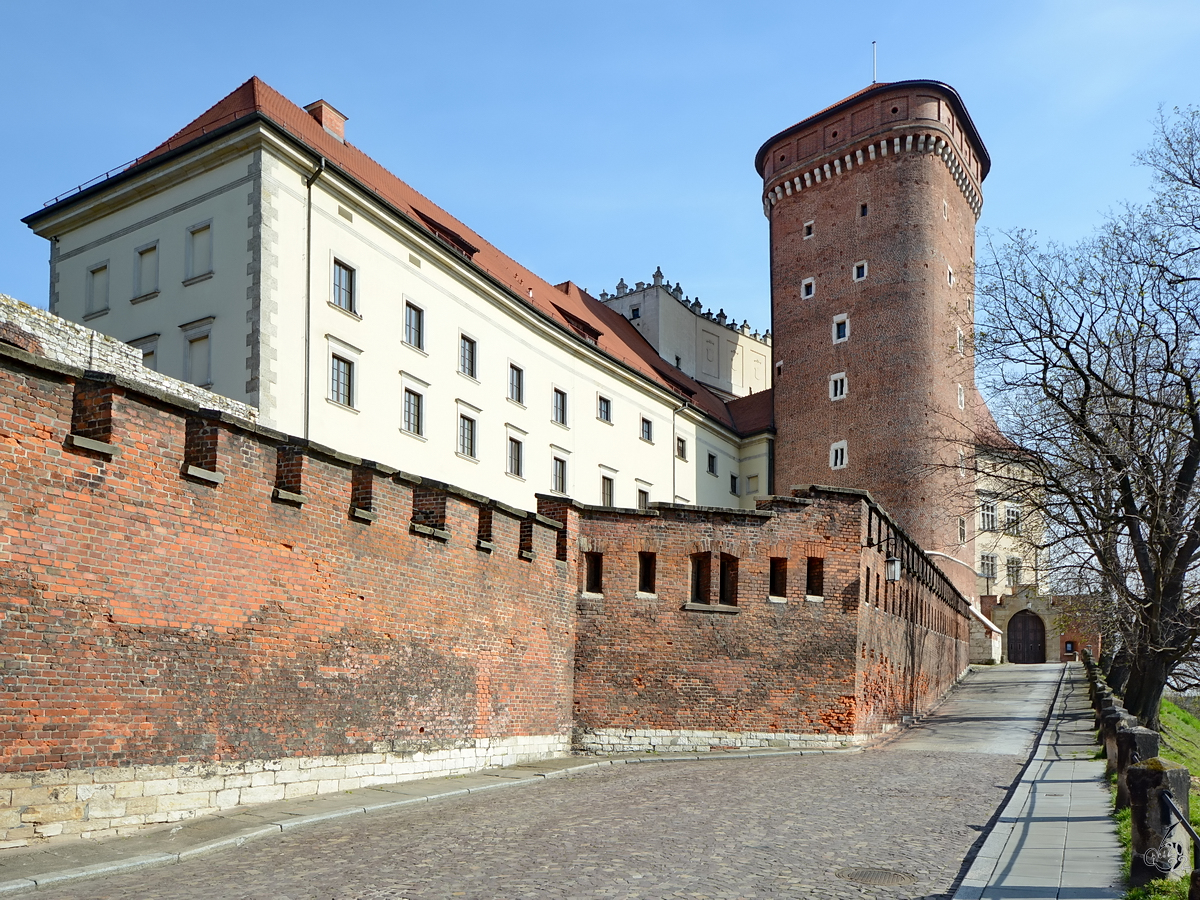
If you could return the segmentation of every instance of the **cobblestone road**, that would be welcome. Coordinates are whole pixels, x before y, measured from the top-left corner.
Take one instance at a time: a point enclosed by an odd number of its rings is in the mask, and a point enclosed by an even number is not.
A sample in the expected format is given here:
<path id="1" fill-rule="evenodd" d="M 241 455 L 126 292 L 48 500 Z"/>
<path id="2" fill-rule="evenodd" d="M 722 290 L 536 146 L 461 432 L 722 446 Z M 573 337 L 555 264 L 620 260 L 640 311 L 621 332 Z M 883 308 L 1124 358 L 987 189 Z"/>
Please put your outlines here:
<path id="1" fill-rule="evenodd" d="M 378 898 L 779 898 L 936 897 L 949 890 L 967 853 L 1021 768 L 1023 757 L 970 753 L 933 753 L 894 748 L 853 754 L 628 765 L 386 813 L 315 827 L 182 864 L 37 892 L 39 900 L 82 897 L 188 900 L 318 900 L 374 900 Z M 840 879 L 833 873 L 848 866 L 884 868 L 917 876 L 917 882 L 899 887 L 873 887 Z"/>

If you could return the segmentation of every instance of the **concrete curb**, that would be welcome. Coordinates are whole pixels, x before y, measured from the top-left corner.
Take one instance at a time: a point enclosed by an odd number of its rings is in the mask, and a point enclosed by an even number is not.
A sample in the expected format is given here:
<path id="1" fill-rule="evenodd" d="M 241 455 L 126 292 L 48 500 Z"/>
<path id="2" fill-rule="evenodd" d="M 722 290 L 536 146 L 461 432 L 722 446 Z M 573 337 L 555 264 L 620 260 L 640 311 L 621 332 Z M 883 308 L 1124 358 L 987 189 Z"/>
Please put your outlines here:
<path id="1" fill-rule="evenodd" d="M 173 852 L 145 852 L 93 864 L 50 870 L 0 882 L 0 895 L 14 895 L 70 882 L 118 874 L 144 868 L 162 866 L 241 846 L 247 842 L 280 835 L 286 831 L 358 815 L 392 811 L 400 807 L 505 788 L 530 785 L 607 766 L 655 763 L 738 760 L 795 756 L 815 756 L 863 752 L 862 746 L 839 749 L 782 749 L 651 754 L 609 758 L 565 757 L 446 778 L 446 785 L 464 785 L 438 791 L 437 778 L 400 782 L 361 789 L 343 797 L 327 794 L 309 801 L 294 801 L 296 813 L 262 810 L 260 822 L 242 825 L 229 822 L 229 832 Z M 188 821 L 193 826 L 212 825 L 234 817 L 251 819 L 260 815 L 253 806 L 229 809 L 224 816 L 210 816 Z M 97 850 L 111 848 L 116 858 L 120 849 L 116 838 L 94 844 Z M 304 812 L 304 804 L 326 803 L 328 807 L 316 812 Z M 174 834 L 166 832 L 144 836 L 141 840 L 170 839 Z M 48 863 L 62 862 L 53 858 Z"/>

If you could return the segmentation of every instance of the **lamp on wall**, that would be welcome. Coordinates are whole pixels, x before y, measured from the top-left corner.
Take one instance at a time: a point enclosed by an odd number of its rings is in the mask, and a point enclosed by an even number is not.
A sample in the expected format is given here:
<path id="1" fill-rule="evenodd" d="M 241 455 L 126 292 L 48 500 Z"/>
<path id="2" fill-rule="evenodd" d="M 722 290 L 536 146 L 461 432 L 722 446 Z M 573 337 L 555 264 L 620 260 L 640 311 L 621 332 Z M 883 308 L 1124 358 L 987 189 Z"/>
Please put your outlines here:
<path id="1" fill-rule="evenodd" d="M 899 582 L 901 575 L 901 560 L 894 555 L 889 555 L 885 562 L 885 580 L 888 582 Z"/>

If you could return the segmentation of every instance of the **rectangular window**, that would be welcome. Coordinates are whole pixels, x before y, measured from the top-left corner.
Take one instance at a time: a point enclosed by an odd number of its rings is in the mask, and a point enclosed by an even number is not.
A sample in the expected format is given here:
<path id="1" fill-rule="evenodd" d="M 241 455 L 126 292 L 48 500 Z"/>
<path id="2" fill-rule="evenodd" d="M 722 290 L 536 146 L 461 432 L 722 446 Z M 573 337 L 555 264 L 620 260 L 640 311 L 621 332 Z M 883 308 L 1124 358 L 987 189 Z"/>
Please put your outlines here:
<path id="1" fill-rule="evenodd" d="M 788 562 L 787 558 L 780 558 L 772 557 L 769 561 L 769 595 L 773 597 L 787 598 L 787 572 Z"/>
<path id="2" fill-rule="evenodd" d="M 823 558 L 815 557 L 807 557 L 806 584 L 806 595 L 814 597 L 824 597 Z"/>
<path id="3" fill-rule="evenodd" d="M 648 442 L 653 442 L 653 424 L 651 420 L 643 417 L 641 420 L 641 439 Z"/>
<path id="4" fill-rule="evenodd" d="M 995 501 L 990 499 L 982 499 L 980 502 L 981 530 L 988 532 L 993 532 L 997 530 L 997 511 Z"/>
<path id="5" fill-rule="evenodd" d="M 423 435 L 423 395 L 411 389 L 404 389 L 403 426 L 405 431 L 415 435 Z"/>
<path id="6" fill-rule="evenodd" d="M 687 444 L 686 439 L 677 436 L 676 445 L 676 457 L 686 461 L 687 457 Z"/>
<path id="7" fill-rule="evenodd" d="M 333 300 L 335 306 L 350 312 L 356 312 L 355 303 L 355 270 L 341 261 L 335 260 L 334 265 Z"/>
<path id="8" fill-rule="evenodd" d="M 597 417 L 602 421 L 612 423 L 611 412 L 612 407 L 610 399 L 602 396 L 598 398 L 598 404 Z"/>
<path id="9" fill-rule="evenodd" d="M 353 362 L 336 355 L 331 355 L 331 377 L 330 400 L 348 407 L 353 407 Z"/>
<path id="10" fill-rule="evenodd" d="M 509 371 L 508 398 L 513 401 L 520 404 L 524 404 L 524 386 L 523 369 L 510 363 Z"/>
<path id="11" fill-rule="evenodd" d="M 630 314 L 630 318 L 634 320 L 641 318 L 641 311 L 639 306 L 635 306 L 631 308 Z"/>
<path id="12" fill-rule="evenodd" d="M 731 555 L 722 553 L 720 557 L 720 565 L 719 592 L 718 603 L 725 605 L 737 606 L 738 597 L 738 568 L 739 562 L 738 558 Z"/>
<path id="13" fill-rule="evenodd" d="M 839 469 L 847 467 L 847 441 L 841 441 L 831 445 L 830 452 L 830 465 L 831 469 Z"/>
<path id="14" fill-rule="evenodd" d="M 566 494 L 567 490 L 567 464 L 565 458 L 555 457 L 552 460 L 552 473 L 551 488 L 554 492 Z"/>
<path id="15" fill-rule="evenodd" d="M 552 393 L 552 418 L 555 423 L 563 425 L 567 425 L 567 395 L 565 391 L 555 388 Z"/>
<path id="16" fill-rule="evenodd" d="M 964 355 L 965 349 L 965 337 L 961 328 L 956 329 L 956 347 L 959 355 Z"/>
<path id="17" fill-rule="evenodd" d="M 706 604 L 710 603 L 711 577 L 711 554 L 705 552 L 694 554 L 691 558 L 691 579 L 690 602 L 698 604 Z"/>
<path id="18" fill-rule="evenodd" d="M 404 342 L 409 345 L 418 349 L 424 350 L 424 331 L 423 322 L 424 314 L 422 309 L 406 301 L 405 310 L 405 331 Z"/>
<path id="19" fill-rule="evenodd" d="M 993 554 L 981 554 L 980 561 L 980 575 L 986 579 L 995 580 L 997 576 L 997 557 Z"/>
<path id="20" fill-rule="evenodd" d="M 814 233 L 815 221 L 809 221 L 804 223 L 803 228 L 803 239 L 807 239 L 812 237 Z"/>
<path id="21" fill-rule="evenodd" d="M 864 203 L 860 205 L 859 216 L 862 217 L 866 217 L 868 214 L 868 204 Z"/>
<path id="22" fill-rule="evenodd" d="M 588 593 L 594 593 L 598 594 L 603 592 L 603 554 L 596 552 L 585 552 L 585 566 L 586 570 L 585 581 L 585 588 Z"/>
<path id="23" fill-rule="evenodd" d="M 848 338 L 848 315 L 843 314 L 835 317 L 833 321 L 832 332 L 833 343 L 845 342 Z"/>
<path id="24" fill-rule="evenodd" d="M 868 269 L 868 264 L 865 260 L 854 263 L 853 272 L 853 281 L 859 281 L 863 280 L 867 277 Z"/>
<path id="25" fill-rule="evenodd" d="M 656 553 L 643 551 L 638 553 L 639 561 L 638 591 L 642 593 L 651 594 L 656 593 Z"/>
<path id="26" fill-rule="evenodd" d="M 466 336 L 460 336 L 460 351 L 459 372 L 472 378 L 476 378 L 476 341 Z"/>
<path id="27" fill-rule="evenodd" d="M 961 384 L 957 384 L 957 404 L 959 409 L 961 410 L 965 409 L 965 387 Z"/>
<path id="28" fill-rule="evenodd" d="M 1006 508 L 1005 534 L 1016 536 L 1021 534 L 1021 511 L 1019 507 L 1011 504 Z"/>
<path id="29" fill-rule="evenodd" d="M 734 495 L 739 495 L 739 480 L 737 475 L 730 473 L 730 493 Z"/>
<path id="30" fill-rule="evenodd" d="M 523 442 L 511 436 L 508 440 L 508 473 L 518 477 L 523 476 Z"/>
<path id="31" fill-rule="evenodd" d="M 85 314 L 101 313 L 109 309 L 109 274 L 107 262 L 90 267 L 87 276 L 85 303 Z"/>
<path id="32" fill-rule="evenodd" d="M 615 505 L 614 498 L 615 488 L 614 479 L 607 476 L 601 476 L 601 506 L 611 507 Z"/>
<path id="33" fill-rule="evenodd" d="M 804 299 L 811 299 L 815 294 L 815 282 L 813 278 L 807 278 L 802 281 L 801 293 Z"/>
<path id="34" fill-rule="evenodd" d="M 649 508 L 650 500 L 650 491 L 643 489 L 638 489 L 637 496 L 638 508 L 645 510 Z"/>
<path id="35" fill-rule="evenodd" d="M 718 474 L 718 460 L 716 454 L 708 453 L 707 456 L 707 471 L 709 474 L 716 475 Z"/>
<path id="36" fill-rule="evenodd" d="M 1023 560 L 1019 557 L 1009 557 L 1006 561 L 1007 586 L 1012 587 L 1018 587 L 1022 582 L 1022 578 Z"/>
<path id="37" fill-rule="evenodd" d="M 187 280 L 213 273 L 213 253 L 212 230 L 210 223 L 203 223 L 189 229 L 187 238 L 185 271 Z"/>
<path id="38" fill-rule="evenodd" d="M 959 544 L 965 544 L 967 540 L 967 529 L 965 517 L 958 517 Z"/>
<path id="39" fill-rule="evenodd" d="M 756 495 L 759 489 L 759 478 L 758 474 L 748 475 L 746 486 L 746 493 L 751 496 Z"/>
<path id="40" fill-rule="evenodd" d="M 212 385 L 211 370 L 211 349 L 209 336 L 205 335 L 188 341 L 188 380 L 195 385 L 206 387 Z"/>
<path id="41" fill-rule="evenodd" d="M 458 453 L 471 458 L 476 458 L 476 420 L 464 414 L 460 414 L 458 434 Z"/>
<path id="42" fill-rule="evenodd" d="M 139 299 L 158 292 L 158 266 L 157 243 L 136 250 L 134 294 L 133 300 Z"/>
<path id="43" fill-rule="evenodd" d="M 142 355 L 142 363 L 145 368 L 157 371 L 158 366 L 157 355 L 157 346 L 160 335 L 154 334 L 137 340 L 131 341 L 131 345 L 139 349 Z"/>
<path id="44" fill-rule="evenodd" d="M 847 380 L 845 372 L 831 375 L 829 379 L 829 396 L 831 400 L 839 400 L 845 398 L 847 391 Z"/>

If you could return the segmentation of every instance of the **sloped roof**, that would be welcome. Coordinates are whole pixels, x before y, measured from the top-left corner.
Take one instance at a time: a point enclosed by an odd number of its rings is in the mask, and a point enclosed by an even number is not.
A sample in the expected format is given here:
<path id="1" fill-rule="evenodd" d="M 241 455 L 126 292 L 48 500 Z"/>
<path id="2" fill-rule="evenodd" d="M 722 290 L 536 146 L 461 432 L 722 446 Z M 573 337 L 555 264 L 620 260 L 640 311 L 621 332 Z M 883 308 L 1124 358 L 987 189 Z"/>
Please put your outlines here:
<path id="1" fill-rule="evenodd" d="M 975 442 L 977 446 L 989 449 L 1011 453 L 1025 453 L 1023 449 L 1008 438 L 999 427 L 982 396 L 976 390 L 975 405 Z"/>
<path id="2" fill-rule="evenodd" d="M 626 319 L 570 282 L 555 286 L 520 265 L 466 225 L 408 185 L 349 142 L 342 142 L 327 132 L 314 117 L 255 76 L 133 164 L 138 167 L 250 115 L 259 114 L 410 219 L 418 227 L 443 240 L 531 306 L 657 384 L 668 389 L 729 429 L 736 427 L 730 412 L 718 397 L 660 357 L 656 351 Z"/>
<path id="3" fill-rule="evenodd" d="M 734 421 L 736 430 L 743 435 L 749 435 L 773 428 L 773 388 L 728 401 L 727 407 Z"/>

